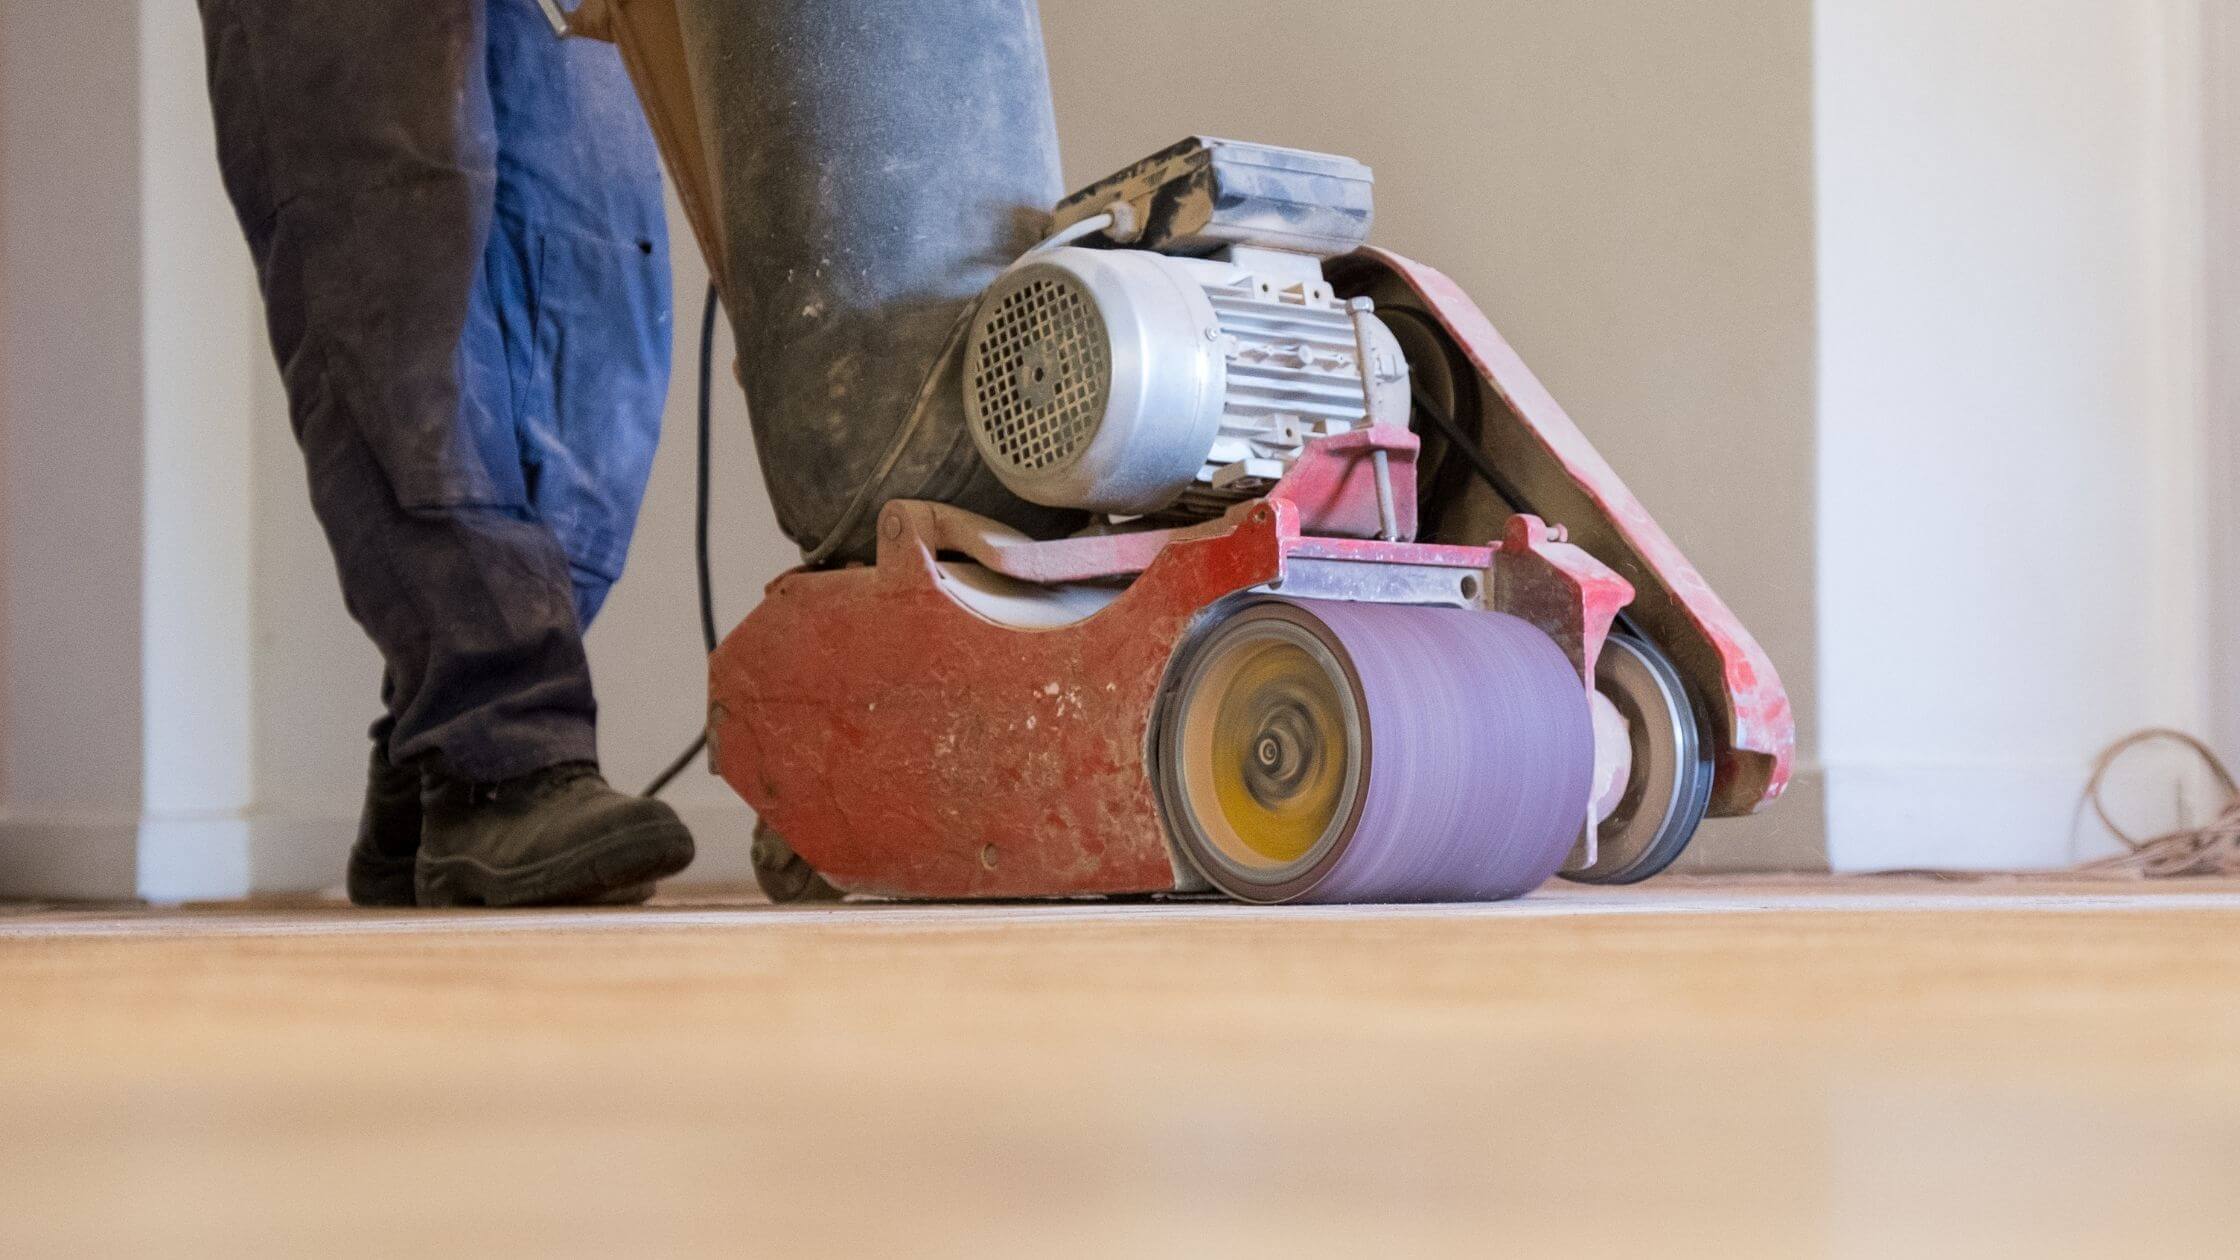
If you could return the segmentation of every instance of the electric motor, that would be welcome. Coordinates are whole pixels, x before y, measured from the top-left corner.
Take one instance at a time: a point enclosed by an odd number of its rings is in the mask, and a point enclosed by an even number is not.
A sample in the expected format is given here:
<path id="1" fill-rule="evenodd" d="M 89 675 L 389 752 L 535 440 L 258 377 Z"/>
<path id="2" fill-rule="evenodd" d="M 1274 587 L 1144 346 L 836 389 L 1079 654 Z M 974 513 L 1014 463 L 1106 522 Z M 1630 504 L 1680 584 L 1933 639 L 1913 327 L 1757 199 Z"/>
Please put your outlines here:
<path id="1" fill-rule="evenodd" d="M 1406 415 L 1408 370 L 1397 342 L 1379 321 L 1335 297 L 1314 256 L 1235 246 L 1218 258 L 1183 258 L 1145 250 L 1062 247 L 1033 254 L 998 278 L 983 300 L 967 338 L 962 385 L 969 428 L 986 463 L 1013 492 L 1035 503 L 1131 516 L 1153 513 L 1216 516 L 1231 503 L 1263 493 L 1289 469 L 1307 440 L 1364 426 L 1372 413 Z"/>

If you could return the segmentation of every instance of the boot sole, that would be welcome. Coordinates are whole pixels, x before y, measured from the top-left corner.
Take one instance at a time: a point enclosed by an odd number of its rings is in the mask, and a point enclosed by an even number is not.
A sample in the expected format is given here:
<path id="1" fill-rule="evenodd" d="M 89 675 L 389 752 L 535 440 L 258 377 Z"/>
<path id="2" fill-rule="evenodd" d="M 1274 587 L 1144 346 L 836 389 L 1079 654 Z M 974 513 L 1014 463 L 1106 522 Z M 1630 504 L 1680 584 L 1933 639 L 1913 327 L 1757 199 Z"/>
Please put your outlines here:
<path id="1" fill-rule="evenodd" d="M 368 908 L 414 907 L 417 903 L 415 861 L 410 858 L 395 860 L 364 859 L 353 855 L 346 870 L 346 891 L 352 905 Z"/>
<path id="2" fill-rule="evenodd" d="M 362 866 L 352 871 L 347 889 L 351 905 L 361 908 L 413 908 L 419 905 L 415 881 L 415 862 L 391 863 L 378 871 Z M 653 881 L 591 897 L 585 904 L 604 906 L 627 906 L 643 904 L 655 894 L 656 887 Z"/>
<path id="3" fill-rule="evenodd" d="M 343 884 L 349 891 L 349 904 L 371 908 L 375 906 L 419 906 L 419 894 L 412 884 L 412 859 L 379 863 L 356 861 L 349 863 L 349 875 Z"/>
<path id="4" fill-rule="evenodd" d="M 695 854 L 689 830 L 679 822 L 659 821 L 645 823 L 600 838 L 597 842 L 533 865 L 497 869 L 467 854 L 435 859 L 423 854 L 417 866 L 417 904 L 424 907 L 490 906 L 501 907 L 567 904 L 634 904 L 650 896 L 655 883 L 686 868 Z"/>

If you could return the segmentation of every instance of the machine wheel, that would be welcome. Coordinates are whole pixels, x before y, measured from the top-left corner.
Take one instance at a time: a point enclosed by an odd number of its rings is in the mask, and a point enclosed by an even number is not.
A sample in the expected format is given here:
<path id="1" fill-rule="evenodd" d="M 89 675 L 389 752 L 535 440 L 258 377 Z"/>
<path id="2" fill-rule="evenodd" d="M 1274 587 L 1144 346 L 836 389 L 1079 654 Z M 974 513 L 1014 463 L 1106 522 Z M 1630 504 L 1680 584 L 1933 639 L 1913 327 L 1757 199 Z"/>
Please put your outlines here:
<path id="1" fill-rule="evenodd" d="M 775 830 L 758 820 L 754 832 L 751 859 L 757 883 L 765 895 L 775 904 L 839 901 L 845 894 L 829 883 L 805 860 L 795 853 Z"/>
<path id="2" fill-rule="evenodd" d="M 1514 616 L 1460 609 L 1267 598 L 1244 605 L 1206 630 L 1179 653 L 1161 704 L 1155 752 L 1163 817 L 1180 852 L 1216 887 L 1243 901 L 1381 902 L 1489 900 L 1520 895 L 1544 883 L 1571 849 L 1583 820 L 1592 775 L 1593 739 L 1585 690 L 1560 649 L 1540 631 Z"/>
<path id="3" fill-rule="evenodd" d="M 1590 866 L 1561 872 L 1566 879 L 1589 884 L 1627 884 L 1645 880 L 1669 867 L 1685 850 L 1707 810 L 1716 771 L 1712 745 L 1704 723 L 1686 693 L 1676 667 L 1648 640 L 1615 632 L 1607 640 L 1596 669 L 1597 690 L 1614 705 L 1628 728 L 1632 769 L 1622 797 L 1599 831 L 1597 860 Z"/>

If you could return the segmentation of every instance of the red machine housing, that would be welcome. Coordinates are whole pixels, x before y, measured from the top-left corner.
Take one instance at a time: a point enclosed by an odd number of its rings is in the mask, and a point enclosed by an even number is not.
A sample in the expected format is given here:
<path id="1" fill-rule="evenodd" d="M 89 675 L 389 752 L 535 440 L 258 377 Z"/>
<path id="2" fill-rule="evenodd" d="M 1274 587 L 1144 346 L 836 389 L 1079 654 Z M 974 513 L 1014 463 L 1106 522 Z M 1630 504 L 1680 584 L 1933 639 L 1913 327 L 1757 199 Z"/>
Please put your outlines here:
<path id="1" fill-rule="evenodd" d="M 1480 313 L 1443 275 L 1383 251 L 1363 251 L 1331 267 L 1342 288 L 1427 313 L 1472 370 L 1482 440 L 1531 500 L 1510 504 L 1498 539 L 1481 546 L 1374 538 L 1387 508 L 1402 540 L 1416 534 L 1415 434 L 1379 424 L 1313 443 L 1272 492 L 1202 526 L 1036 541 L 949 506 L 902 500 L 885 505 L 873 566 L 787 572 L 711 658 L 710 754 L 718 771 L 816 872 L 842 891 L 915 898 L 1054 897 L 1172 892 L 1204 887 L 1165 838 L 1151 761 L 1154 721 L 1175 653 L 1227 599 L 1259 589 L 1388 602 L 1441 601 L 1511 613 L 1533 623 L 1564 649 L 1590 688 L 1603 641 L 1621 610 L 1671 651 L 1712 728 L 1718 765 L 1713 813 L 1747 813 L 1782 790 L 1794 742 L 1786 698 L 1769 660 Z M 992 616 L 960 586 L 961 567 L 1028 592 L 1064 589 L 1081 596 L 1087 614 L 1031 624 Z"/>

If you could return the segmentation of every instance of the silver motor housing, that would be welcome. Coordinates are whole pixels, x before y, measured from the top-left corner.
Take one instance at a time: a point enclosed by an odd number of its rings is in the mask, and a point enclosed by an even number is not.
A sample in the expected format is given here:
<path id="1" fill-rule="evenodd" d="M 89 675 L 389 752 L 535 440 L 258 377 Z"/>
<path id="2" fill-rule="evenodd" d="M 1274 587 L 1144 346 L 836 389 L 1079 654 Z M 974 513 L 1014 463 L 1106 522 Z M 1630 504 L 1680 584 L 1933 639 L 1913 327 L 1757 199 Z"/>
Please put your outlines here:
<path id="1" fill-rule="evenodd" d="M 1307 440 L 1366 424 L 1371 391 L 1380 391 L 1380 414 L 1406 415 L 1408 371 L 1396 340 L 1372 315 L 1358 329 L 1351 306 L 1337 299 L 1310 255 L 1235 246 L 1216 259 L 1178 258 L 1145 250 L 1062 247 L 1033 254 L 1000 277 L 984 298 L 967 337 L 962 385 L 969 428 L 984 460 L 1011 491 L 1035 503 L 1129 516 L 1164 512 L 1208 516 L 1264 491 L 1285 473 Z"/>

